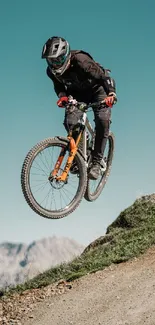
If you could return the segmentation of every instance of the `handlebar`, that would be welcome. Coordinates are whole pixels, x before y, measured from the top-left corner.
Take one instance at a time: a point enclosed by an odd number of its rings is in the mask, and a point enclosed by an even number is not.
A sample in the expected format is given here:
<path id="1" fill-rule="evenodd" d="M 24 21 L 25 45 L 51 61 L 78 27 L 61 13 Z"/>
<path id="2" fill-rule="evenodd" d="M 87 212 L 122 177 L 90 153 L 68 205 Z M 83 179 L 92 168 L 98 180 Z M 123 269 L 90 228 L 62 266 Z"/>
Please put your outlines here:
<path id="1" fill-rule="evenodd" d="M 76 103 L 71 102 L 73 101 L 67 103 L 65 106 L 66 108 L 71 109 L 76 107 L 80 110 L 84 112 L 85 112 L 89 109 L 88 108 L 92 107 L 91 108 L 99 107 L 99 106 L 104 104 L 105 102 L 105 100 L 104 100 L 100 102 L 96 102 L 87 104 L 84 102 L 77 102 L 76 100 Z"/>

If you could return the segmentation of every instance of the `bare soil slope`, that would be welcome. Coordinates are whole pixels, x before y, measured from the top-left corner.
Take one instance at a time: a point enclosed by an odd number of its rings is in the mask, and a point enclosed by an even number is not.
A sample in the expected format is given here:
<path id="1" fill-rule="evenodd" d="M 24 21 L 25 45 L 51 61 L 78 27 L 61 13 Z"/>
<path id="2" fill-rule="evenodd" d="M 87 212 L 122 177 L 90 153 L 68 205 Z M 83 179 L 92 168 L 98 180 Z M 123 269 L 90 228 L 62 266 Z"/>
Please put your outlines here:
<path id="1" fill-rule="evenodd" d="M 16 324 L 21 325 L 70 325 L 68 324 L 78 325 L 155 325 L 155 193 L 153 194 L 144 196 L 137 200 L 129 207 L 122 212 L 107 229 L 105 236 L 102 236 L 90 244 L 79 257 L 74 259 L 71 263 L 58 266 L 40 274 L 36 277 L 24 284 L 11 289 L 7 292 L 0 292 L 0 325 L 12 325 Z"/>
<path id="2" fill-rule="evenodd" d="M 69 289 L 63 294 L 54 295 L 51 297 L 46 297 L 43 301 L 36 304 L 32 312 L 23 319 L 22 324 L 27 325 L 70 325 L 68 324 L 77 325 L 141 325 L 155 325 L 155 247 L 152 247 L 142 256 L 136 259 L 117 265 L 113 265 L 101 271 L 91 274 L 73 282 L 70 291 Z"/>

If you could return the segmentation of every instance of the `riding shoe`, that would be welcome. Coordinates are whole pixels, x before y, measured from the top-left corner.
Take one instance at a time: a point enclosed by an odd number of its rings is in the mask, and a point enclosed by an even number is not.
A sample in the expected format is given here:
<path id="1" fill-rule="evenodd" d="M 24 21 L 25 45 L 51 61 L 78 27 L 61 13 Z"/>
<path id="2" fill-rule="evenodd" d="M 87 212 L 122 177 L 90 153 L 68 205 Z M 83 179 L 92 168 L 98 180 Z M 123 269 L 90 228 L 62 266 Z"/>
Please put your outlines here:
<path id="1" fill-rule="evenodd" d="M 101 173 L 102 172 L 100 171 L 105 172 L 106 168 L 106 162 L 104 160 L 103 158 L 101 162 L 94 161 L 91 168 L 90 169 L 88 177 L 89 175 L 89 179 L 96 180 L 97 180 Z"/>

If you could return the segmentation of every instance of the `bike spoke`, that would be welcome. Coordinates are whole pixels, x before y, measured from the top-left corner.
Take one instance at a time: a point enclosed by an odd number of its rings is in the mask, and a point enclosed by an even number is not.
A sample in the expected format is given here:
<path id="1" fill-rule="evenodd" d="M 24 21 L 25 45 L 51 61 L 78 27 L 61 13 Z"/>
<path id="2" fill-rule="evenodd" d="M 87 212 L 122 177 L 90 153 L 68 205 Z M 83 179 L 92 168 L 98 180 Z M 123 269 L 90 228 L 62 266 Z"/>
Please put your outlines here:
<path id="1" fill-rule="evenodd" d="M 44 167 L 48 170 L 48 167 L 45 163 L 43 159 L 44 155 L 44 153 L 40 153 L 38 156 L 38 157 L 42 163 Z M 42 159 L 41 160 L 41 158 L 42 158 Z"/>
<path id="2" fill-rule="evenodd" d="M 40 190 L 42 191 L 45 187 L 48 182 L 47 182 L 35 191 L 33 192 L 36 193 Z M 32 185 L 31 188 L 33 187 Z"/>
<path id="3" fill-rule="evenodd" d="M 35 161 L 35 162 L 39 168 L 45 175 L 45 176 L 49 176 L 48 175 L 43 168 L 40 167 L 39 163 Z M 33 168 L 36 168 L 34 165 Z"/>
<path id="4" fill-rule="evenodd" d="M 54 178 L 50 183 L 48 178 L 55 166 L 57 160 L 63 147 L 59 146 L 52 146 L 46 148 L 38 154 L 35 158 L 31 167 L 30 175 L 30 179 L 31 191 L 36 201 L 39 205 L 45 209 L 50 210 L 55 210 L 59 211 L 59 210 L 63 209 L 71 203 L 75 196 L 77 192 L 79 184 L 79 178 L 75 175 L 69 173 L 66 183 L 57 182 Z M 59 175 L 61 174 L 66 163 L 68 156 L 68 151 L 64 158 L 59 171 Z"/>
<path id="5" fill-rule="evenodd" d="M 68 205 L 68 201 L 67 203 L 66 198 L 63 194 L 65 193 L 62 191 L 61 190 L 61 195 L 63 200 L 65 204 L 65 206 Z M 63 204 L 61 207 L 62 209 Z"/>
<path id="6" fill-rule="evenodd" d="M 68 197 L 70 201 L 71 199 L 68 194 L 70 192 L 65 190 L 65 189 L 62 189 L 62 190 L 65 195 L 67 199 Z"/>

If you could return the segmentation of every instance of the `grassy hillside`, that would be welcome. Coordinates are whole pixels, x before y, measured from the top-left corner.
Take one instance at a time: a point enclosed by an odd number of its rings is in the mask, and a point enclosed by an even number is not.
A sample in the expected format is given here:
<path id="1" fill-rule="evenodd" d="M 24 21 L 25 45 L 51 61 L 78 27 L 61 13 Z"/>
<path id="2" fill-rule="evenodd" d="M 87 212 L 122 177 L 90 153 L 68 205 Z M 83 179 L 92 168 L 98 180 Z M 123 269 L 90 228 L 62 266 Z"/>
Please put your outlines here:
<path id="1" fill-rule="evenodd" d="M 53 268 L 36 277 L 22 285 L 18 285 L 16 288 L 12 288 L 11 291 L 22 291 L 28 289 L 41 287 L 62 279 L 69 281 L 71 281 L 77 278 L 92 272 L 103 269 L 113 263 L 120 263 L 134 257 L 136 257 L 143 253 L 151 246 L 155 244 L 155 193 L 141 198 L 135 201 L 133 205 L 124 210 L 117 218 L 107 229 L 106 235 L 99 238 L 90 244 L 84 251 L 81 256 L 75 259 L 70 263 L 61 265 L 58 267 Z"/>

